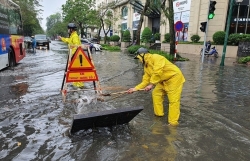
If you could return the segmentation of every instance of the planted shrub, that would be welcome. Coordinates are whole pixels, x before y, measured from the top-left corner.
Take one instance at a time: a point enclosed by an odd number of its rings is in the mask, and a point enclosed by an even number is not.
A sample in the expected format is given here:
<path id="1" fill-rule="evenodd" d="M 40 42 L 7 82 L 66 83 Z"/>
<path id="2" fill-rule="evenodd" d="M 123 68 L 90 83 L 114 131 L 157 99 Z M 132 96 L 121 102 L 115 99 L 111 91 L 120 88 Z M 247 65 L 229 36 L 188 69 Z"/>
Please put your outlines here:
<path id="1" fill-rule="evenodd" d="M 164 36 L 164 41 L 166 42 L 170 42 L 170 34 L 168 33 L 167 32 Z"/>
<path id="2" fill-rule="evenodd" d="M 218 31 L 214 33 L 213 36 L 213 42 L 216 44 L 220 45 L 224 44 L 225 34 L 225 32 L 223 31 Z"/>
<path id="3" fill-rule="evenodd" d="M 234 45 L 238 45 L 239 41 L 241 38 L 240 34 L 230 34 L 228 38 L 228 43 Z"/>
<path id="4" fill-rule="evenodd" d="M 121 38 L 117 35 L 113 35 L 110 37 L 110 41 L 118 42 L 120 39 Z"/>
<path id="5" fill-rule="evenodd" d="M 108 42 L 110 41 L 110 37 L 106 36 L 106 37 L 103 38 Z"/>
<path id="6" fill-rule="evenodd" d="M 250 34 L 230 34 L 228 38 L 228 43 L 234 45 L 238 45 L 240 41 L 241 42 L 243 41 L 250 42 Z"/>
<path id="7" fill-rule="evenodd" d="M 123 33 L 122 40 L 124 42 L 130 42 L 131 38 L 131 34 L 130 34 L 129 30 L 125 30 Z"/>
<path id="8" fill-rule="evenodd" d="M 250 62 L 250 56 L 246 56 L 248 57 L 242 57 L 238 59 L 238 63 L 242 64 L 246 64 L 246 63 Z"/>
<path id="9" fill-rule="evenodd" d="M 139 48 L 143 47 L 144 48 L 148 48 L 148 47 L 141 45 L 133 45 L 127 48 L 127 49 L 130 54 L 134 54 Z"/>
<path id="10" fill-rule="evenodd" d="M 195 43 L 199 42 L 200 38 L 200 36 L 195 34 L 196 35 L 192 35 L 191 40 L 191 41 Z"/>
<path id="11" fill-rule="evenodd" d="M 159 33 L 155 33 L 154 36 L 155 41 L 156 40 L 160 40 L 160 38 L 161 34 Z"/>
<path id="12" fill-rule="evenodd" d="M 145 27 L 142 33 L 141 40 L 141 41 L 145 43 L 149 43 L 151 40 L 152 36 L 152 32 L 149 27 Z"/>

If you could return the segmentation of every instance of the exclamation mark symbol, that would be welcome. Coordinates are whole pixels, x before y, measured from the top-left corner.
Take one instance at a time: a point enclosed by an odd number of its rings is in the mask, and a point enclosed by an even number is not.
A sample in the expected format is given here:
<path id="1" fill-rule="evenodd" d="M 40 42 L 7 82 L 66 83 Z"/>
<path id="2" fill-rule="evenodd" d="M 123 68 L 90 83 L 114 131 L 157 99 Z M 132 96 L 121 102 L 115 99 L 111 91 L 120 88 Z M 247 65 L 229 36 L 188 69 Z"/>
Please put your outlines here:
<path id="1" fill-rule="evenodd" d="M 81 66 L 83 66 L 82 63 L 83 62 L 82 55 L 79 55 L 80 63 Z"/>

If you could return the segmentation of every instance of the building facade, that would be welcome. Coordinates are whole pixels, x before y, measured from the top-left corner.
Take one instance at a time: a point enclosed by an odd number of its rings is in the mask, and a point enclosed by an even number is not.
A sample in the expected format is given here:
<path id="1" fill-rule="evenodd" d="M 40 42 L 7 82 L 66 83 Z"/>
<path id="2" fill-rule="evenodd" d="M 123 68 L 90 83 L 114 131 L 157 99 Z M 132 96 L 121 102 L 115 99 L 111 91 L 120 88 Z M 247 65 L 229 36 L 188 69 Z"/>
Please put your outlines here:
<path id="1" fill-rule="evenodd" d="M 178 34 L 180 41 L 191 41 L 190 38 L 191 36 L 196 34 L 201 37 L 200 41 L 204 41 L 204 32 L 200 32 L 201 22 L 207 22 L 208 10 L 210 2 L 209 0 L 173 0 L 174 14 L 174 22 L 181 21 L 184 25 L 183 31 Z M 116 6 L 113 10 L 115 15 L 119 17 L 117 21 L 114 22 L 113 27 L 113 34 L 121 35 L 121 30 L 129 30 L 133 38 L 135 38 L 140 17 L 140 12 L 144 5 L 146 0 L 116 0 Z M 235 3 L 233 7 L 233 12 L 232 17 L 230 21 L 230 33 L 250 33 L 250 27 L 248 21 L 250 22 L 249 13 L 249 0 L 244 0 L 240 5 Z M 208 21 L 208 25 L 207 40 L 213 40 L 212 38 L 213 34 L 217 31 L 225 31 L 228 14 L 230 0 L 217 0 L 215 14 L 214 18 Z M 165 40 L 164 39 L 164 35 L 169 32 L 169 23 L 164 14 L 159 10 L 155 10 L 149 7 L 150 13 L 144 16 L 144 20 L 141 31 L 142 32 L 145 27 L 149 27 L 153 33 L 157 33 L 157 32 L 161 34 L 161 41 Z M 105 0 L 104 3 L 115 0 Z M 239 14 L 237 13 L 239 8 Z"/>

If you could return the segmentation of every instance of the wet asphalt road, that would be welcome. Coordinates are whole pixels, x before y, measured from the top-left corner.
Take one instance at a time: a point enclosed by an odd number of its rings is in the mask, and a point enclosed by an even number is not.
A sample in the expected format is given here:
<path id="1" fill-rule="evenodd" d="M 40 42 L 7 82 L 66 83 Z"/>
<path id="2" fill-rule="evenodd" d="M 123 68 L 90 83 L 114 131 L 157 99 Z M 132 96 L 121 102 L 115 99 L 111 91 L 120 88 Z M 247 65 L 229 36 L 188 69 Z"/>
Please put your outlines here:
<path id="1" fill-rule="evenodd" d="M 103 102 L 98 101 L 94 91 L 69 92 L 67 96 L 67 102 L 63 103 L 60 91 L 67 55 L 67 48 L 64 44 L 54 41 L 51 45 L 51 50 L 37 50 L 36 54 L 28 52 L 26 58 L 12 70 L 7 69 L 0 72 L 0 143 L 0 160 L 6 161 L 11 160 L 17 161 L 38 160 L 50 160 L 71 161 L 75 160 L 98 161 L 121 161 L 125 160 L 146 161 L 234 161 L 238 160 L 245 161 L 250 160 L 250 101 L 249 97 L 250 89 L 249 78 L 250 68 L 234 64 L 234 59 L 226 58 L 224 67 L 219 66 L 221 59 L 205 58 L 202 66 L 199 58 L 194 55 L 181 55 L 191 59 L 187 62 L 176 62 L 185 76 L 186 80 L 182 95 L 180 125 L 176 128 L 166 126 L 167 120 L 167 99 L 164 103 L 166 116 L 160 118 L 153 115 L 152 102 L 150 92 L 139 92 L 117 96 L 105 97 Z M 125 52 L 117 53 L 103 52 L 92 53 L 93 58 L 103 92 L 117 92 L 125 90 L 139 83 L 143 73 L 141 65 Z M 73 114 L 137 106 L 143 106 L 144 110 L 139 114 L 128 125 L 117 126 L 113 128 L 99 128 L 95 130 L 80 131 L 74 135 L 69 135 Z M 89 89 L 93 88 L 93 83 L 89 82 L 84 85 Z"/>

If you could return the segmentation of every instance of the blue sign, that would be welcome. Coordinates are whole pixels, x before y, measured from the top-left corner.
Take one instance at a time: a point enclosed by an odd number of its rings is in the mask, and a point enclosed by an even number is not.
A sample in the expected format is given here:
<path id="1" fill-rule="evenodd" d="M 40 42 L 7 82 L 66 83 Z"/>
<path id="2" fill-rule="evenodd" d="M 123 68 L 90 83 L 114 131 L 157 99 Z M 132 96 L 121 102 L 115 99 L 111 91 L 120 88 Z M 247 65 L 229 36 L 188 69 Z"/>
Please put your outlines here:
<path id="1" fill-rule="evenodd" d="M 177 21 L 174 26 L 176 31 L 182 31 L 182 30 L 184 26 L 184 25 L 181 21 Z"/>

